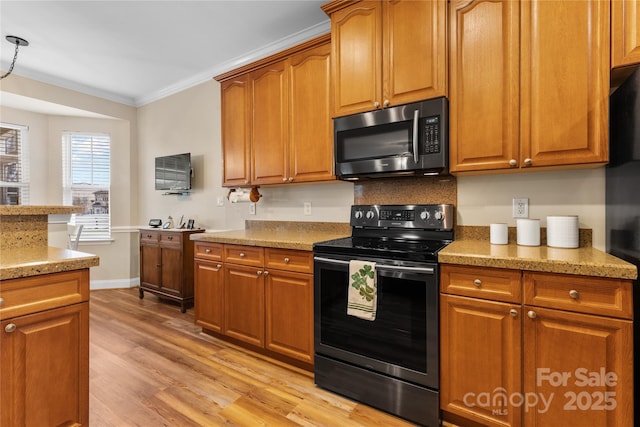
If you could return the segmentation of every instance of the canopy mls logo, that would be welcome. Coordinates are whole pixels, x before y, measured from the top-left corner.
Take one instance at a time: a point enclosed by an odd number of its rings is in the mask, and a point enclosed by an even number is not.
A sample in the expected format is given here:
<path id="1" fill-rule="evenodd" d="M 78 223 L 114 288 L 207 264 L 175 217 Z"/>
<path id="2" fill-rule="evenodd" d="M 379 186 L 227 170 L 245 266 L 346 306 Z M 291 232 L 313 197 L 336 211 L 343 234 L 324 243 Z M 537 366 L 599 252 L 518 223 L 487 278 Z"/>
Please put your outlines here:
<path id="1" fill-rule="evenodd" d="M 590 371 L 586 368 L 578 368 L 573 371 L 552 371 L 548 368 L 537 368 L 536 373 L 536 387 L 543 387 L 547 385 L 554 388 L 571 386 L 586 389 L 581 391 L 569 390 L 562 394 L 563 399 L 559 398 L 564 410 L 569 411 L 581 410 L 610 411 L 617 407 L 616 392 L 612 391 L 588 390 L 595 387 L 608 389 L 617 385 L 618 375 L 614 372 L 608 372 L 602 367 L 597 371 Z M 499 387 L 491 391 L 478 393 L 468 392 L 463 397 L 463 403 L 468 407 L 478 407 L 490 410 L 493 415 L 503 416 L 508 414 L 508 407 L 524 407 L 525 412 L 536 410 L 539 414 L 548 412 L 556 397 L 556 392 L 544 393 L 529 392 L 523 393 L 518 392 L 510 393 L 504 388 Z"/>

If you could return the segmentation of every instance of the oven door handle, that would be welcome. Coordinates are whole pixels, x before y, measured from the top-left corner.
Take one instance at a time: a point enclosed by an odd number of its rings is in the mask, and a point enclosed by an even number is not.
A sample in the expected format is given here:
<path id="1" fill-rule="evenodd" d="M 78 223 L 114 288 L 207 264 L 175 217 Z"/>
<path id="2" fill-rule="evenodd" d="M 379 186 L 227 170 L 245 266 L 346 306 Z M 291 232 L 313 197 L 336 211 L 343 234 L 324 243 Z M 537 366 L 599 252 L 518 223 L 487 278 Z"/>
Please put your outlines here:
<path id="1" fill-rule="evenodd" d="M 433 274 L 435 272 L 434 268 L 428 267 L 417 267 L 395 266 L 391 266 L 387 265 L 377 264 L 375 269 L 382 269 L 402 271 Z M 350 261 L 332 259 L 321 257 L 314 257 L 314 260 L 334 264 L 349 265 Z"/>

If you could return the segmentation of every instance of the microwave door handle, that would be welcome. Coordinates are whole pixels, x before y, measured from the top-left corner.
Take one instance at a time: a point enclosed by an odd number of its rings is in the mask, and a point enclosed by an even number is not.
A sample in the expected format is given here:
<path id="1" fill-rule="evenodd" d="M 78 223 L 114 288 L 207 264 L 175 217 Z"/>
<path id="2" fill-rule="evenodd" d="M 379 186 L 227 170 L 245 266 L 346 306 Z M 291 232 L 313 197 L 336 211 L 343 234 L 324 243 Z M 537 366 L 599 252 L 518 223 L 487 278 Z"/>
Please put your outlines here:
<path id="1" fill-rule="evenodd" d="M 418 138 L 419 134 L 418 129 L 419 114 L 419 110 L 414 110 L 413 127 L 413 148 L 414 162 L 418 164 L 419 156 L 418 150 L 419 148 L 419 143 Z"/>

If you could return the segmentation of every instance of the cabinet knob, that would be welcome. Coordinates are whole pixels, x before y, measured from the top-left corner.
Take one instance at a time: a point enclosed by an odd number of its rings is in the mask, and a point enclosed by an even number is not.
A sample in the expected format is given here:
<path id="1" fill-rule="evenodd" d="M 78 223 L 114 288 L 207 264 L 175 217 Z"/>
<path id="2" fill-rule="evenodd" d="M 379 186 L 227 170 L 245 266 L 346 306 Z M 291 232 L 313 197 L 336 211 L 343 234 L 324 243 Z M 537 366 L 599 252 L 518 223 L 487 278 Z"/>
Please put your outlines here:
<path id="1" fill-rule="evenodd" d="M 480 287 L 482 285 L 482 281 L 480 279 L 476 279 L 474 280 L 474 284 L 476 287 Z"/>
<path id="2" fill-rule="evenodd" d="M 514 309 L 510 309 L 509 314 L 513 317 L 517 317 L 518 315 L 518 311 Z"/>
<path id="3" fill-rule="evenodd" d="M 4 305 L 4 298 L 0 297 L 0 307 Z"/>
<path id="4" fill-rule="evenodd" d="M 531 166 L 532 164 L 532 159 L 530 158 L 526 158 L 524 161 L 525 166 Z"/>
<path id="5" fill-rule="evenodd" d="M 15 331 L 17 328 L 17 327 L 14 323 L 10 323 L 5 326 L 5 330 L 7 333 L 11 333 Z"/>
<path id="6" fill-rule="evenodd" d="M 173 240 L 173 236 L 168 236 L 167 239 L 169 240 Z"/>
<path id="7" fill-rule="evenodd" d="M 284 260 L 285 263 L 289 263 L 290 261 L 291 260 L 287 257 L 285 257 Z"/>
<path id="8" fill-rule="evenodd" d="M 211 253 L 211 249 L 210 248 L 206 248 L 205 251 L 205 253 L 209 254 Z"/>
<path id="9" fill-rule="evenodd" d="M 264 273 L 264 276 L 268 276 L 269 272 L 268 271 L 264 271 L 263 275 Z"/>
<path id="10" fill-rule="evenodd" d="M 221 264 L 217 264 L 216 267 L 217 268 L 219 269 L 223 267 L 222 266 Z"/>
<path id="11" fill-rule="evenodd" d="M 258 269 L 257 274 L 259 276 L 263 274 L 263 271 L 259 270 Z"/>
<path id="12" fill-rule="evenodd" d="M 511 159 L 509 162 L 509 164 L 512 168 L 513 167 L 517 166 L 517 161 L 515 159 Z"/>
<path id="13" fill-rule="evenodd" d="M 161 264 L 157 263 L 159 264 L 156 264 L 156 267 L 159 268 L 161 267 Z"/>
<path id="14" fill-rule="evenodd" d="M 246 256 L 244 252 L 243 254 L 242 252 L 238 255 L 242 258 Z"/>
<path id="15" fill-rule="evenodd" d="M 573 299 L 578 299 L 579 297 L 579 292 L 576 290 L 570 290 L 569 292 L 569 296 Z"/>
<path id="16" fill-rule="evenodd" d="M 153 235 L 147 234 L 147 238 L 151 238 L 152 236 Z"/>
<path id="17" fill-rule="evenodd" d="M 385 99 L 383 103 L 384 107 L 388 107 L 390 105 L 390 101 L 386 99 Z"/>
<path id="18" fill-rule="evenodd" d="M 282 180 L 282 182 L 287 182 L 287 178 L 285 177 L 283 177 Z"/>
<path id="19" fill-rule="evenodd" d="M 535 319 L 537 317 L 537 313 L 535 311 L 531 310 L 527 312 L 527 316 L 531 319 Z"/>
<path id="20" fill-rule="evenodd" d="M 244 180 L 244 184 L 248 184 L 250 182 L 248 180 Z"/>
<path id="21" fill-rule="evenodd" d="M 377 108 L 375 109 L 379 108 L 380 105 L 378 101 L 375 101 L 374 104 L 374 108 Z"/>
<path id="22" fill-rule="evenodd" d="M 289 177 L 288 180 L 289 182 L 293 182 L 294 178 L 293 177 Z"/>

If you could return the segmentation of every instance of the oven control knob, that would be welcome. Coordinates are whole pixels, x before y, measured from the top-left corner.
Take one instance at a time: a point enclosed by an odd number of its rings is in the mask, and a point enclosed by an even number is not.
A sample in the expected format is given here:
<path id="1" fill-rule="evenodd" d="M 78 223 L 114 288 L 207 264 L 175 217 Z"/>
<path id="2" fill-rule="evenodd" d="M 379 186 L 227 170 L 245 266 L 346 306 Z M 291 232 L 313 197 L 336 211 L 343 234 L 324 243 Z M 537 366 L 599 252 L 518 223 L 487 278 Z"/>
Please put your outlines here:
<path id="1" fill-rule="evenodd" d="M 437 211 L 435 214 L 435 219 L 438 220 L 442 220 L 444 217 L 444 215 L 442 211 Z"/>
<path id="2" fill-rule="evenodd" d="M 366 218 L 369 219 L 373 219 L 375 217 L 375 213 L 371 210 L 366 213 Z"/>
<path id="3" fill-rule="evenodd" d="M 423 220 L 428 220 L 430 217 L 431 216 L 429 212 L 425 210 L 426 211 L 421 212 L 420 214 L 420 218 Z"/>
<path id="4" fill-rule="evenodd" d="M 361 211 L 356 211 L 354 216 L 355 216 L 356 219 L 359 219 L 363 217 L 363 212 Z"/>

